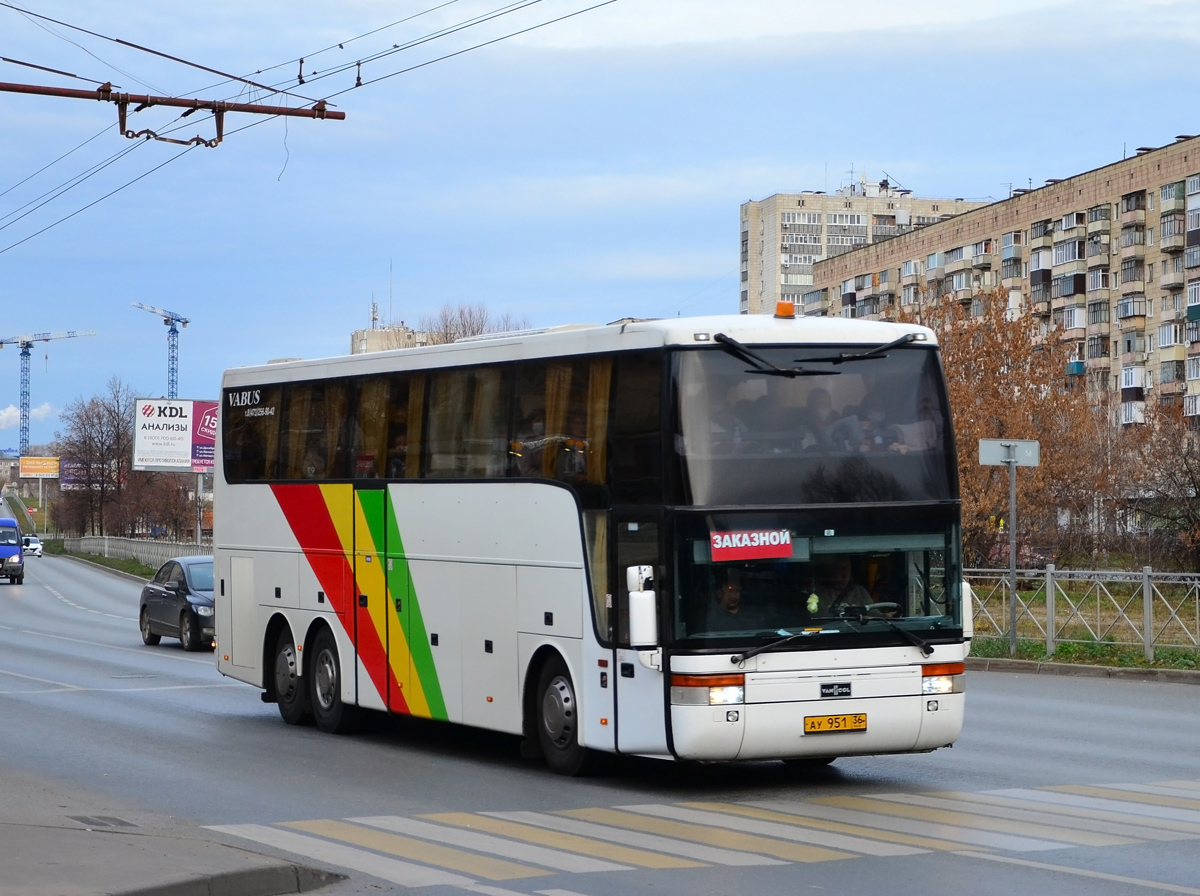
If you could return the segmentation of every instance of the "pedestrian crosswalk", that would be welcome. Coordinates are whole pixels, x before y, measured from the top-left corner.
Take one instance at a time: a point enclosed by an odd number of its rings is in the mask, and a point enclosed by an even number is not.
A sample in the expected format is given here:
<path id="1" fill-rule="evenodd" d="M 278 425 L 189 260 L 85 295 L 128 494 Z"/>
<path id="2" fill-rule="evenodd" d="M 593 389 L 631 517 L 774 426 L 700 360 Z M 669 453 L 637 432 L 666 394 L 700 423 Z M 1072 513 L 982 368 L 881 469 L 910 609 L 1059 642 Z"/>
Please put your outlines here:
<path id="1" fill-rule="evenodd" d="M 368 816 L 212 826 L 210 830 L 407 887 L 447 886 L 490 896 L 577 896 L 585 874 L 678 872 L 721 866 L 741 867 L 833 862 L 862 857 L 890 858 L 945 852 L 1039 865 L 1010 854 L 1200 839 L 1200 779 L 1136 784 L 1071 785 L 972 792 L 879 793 L 791 799 L 649 803 L 539 811 L 442 812 L 417 816 Z"/>

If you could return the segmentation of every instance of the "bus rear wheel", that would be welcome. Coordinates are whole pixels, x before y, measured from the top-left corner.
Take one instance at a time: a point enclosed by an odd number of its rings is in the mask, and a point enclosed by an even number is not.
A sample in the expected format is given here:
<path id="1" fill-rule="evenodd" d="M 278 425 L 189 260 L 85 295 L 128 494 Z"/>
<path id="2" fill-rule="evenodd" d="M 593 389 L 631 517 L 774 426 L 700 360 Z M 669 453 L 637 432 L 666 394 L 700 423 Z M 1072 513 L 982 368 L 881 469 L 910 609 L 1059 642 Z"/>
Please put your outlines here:
<path id="1" fill-rule="evenodd" d="M 562 658 L 555 655 L 544 664 L 538 678 L 537 703 L 537 732 L 543 755 L 549 768 L 556 773 L 573 776 L 591 773 L 596 770 L 598 756 L 578 743 L 579 713 L 571 676 Z"/>
<path id="2" fill-rule="evenodd" d="M 358 720 L 357 708 L 344 703 L 341 694 L 342 684 L 338 651 L 335 639 L 329 629 L 324 629 L 317 636 L 314 642 L 309 679 L 311 706 L 317 727 L 324 732 L 336 734 L 348 733 L 354 729 Z"/>
<path id="3" fill-rule="evenodd" d="M 290 629 L 285 628 L 280 634 L 276 646 L 274 658 L 274 687 L 277 705 L 281 716 L 286 723 L 294 725 L 303 724 L 310 719 L 307 690 L 302 676 L 298 652 Z"/>

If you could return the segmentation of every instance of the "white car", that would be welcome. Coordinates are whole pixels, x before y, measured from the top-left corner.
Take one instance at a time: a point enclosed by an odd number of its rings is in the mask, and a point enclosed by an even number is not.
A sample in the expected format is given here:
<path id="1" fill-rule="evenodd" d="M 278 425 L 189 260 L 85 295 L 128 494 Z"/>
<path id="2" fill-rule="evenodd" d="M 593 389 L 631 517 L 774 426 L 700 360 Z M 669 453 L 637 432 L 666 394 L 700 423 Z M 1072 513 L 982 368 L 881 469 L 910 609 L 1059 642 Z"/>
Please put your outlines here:
<path id="1" fill-rule="evenodd" d="M 23 554 L 32 554 L 39 557 L 43 556 L 43 549 L 38 535 L 25 535 L 23 538 Z"/>

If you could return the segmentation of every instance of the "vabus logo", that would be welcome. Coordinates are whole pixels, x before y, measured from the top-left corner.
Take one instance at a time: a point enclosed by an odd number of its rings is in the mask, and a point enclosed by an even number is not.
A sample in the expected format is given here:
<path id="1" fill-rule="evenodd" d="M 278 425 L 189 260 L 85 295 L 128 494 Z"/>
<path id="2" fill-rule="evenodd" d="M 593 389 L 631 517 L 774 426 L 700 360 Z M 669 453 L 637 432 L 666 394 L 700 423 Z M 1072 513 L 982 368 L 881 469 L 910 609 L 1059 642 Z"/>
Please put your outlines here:
<path id="1" fill-rule="evenodd" d="M 154 416 L 155 410 L 154 406 L 151 404 L 147 404 L 142 407 L 141 412 L 142 416 L 146 417 L 150 417 Z"/>

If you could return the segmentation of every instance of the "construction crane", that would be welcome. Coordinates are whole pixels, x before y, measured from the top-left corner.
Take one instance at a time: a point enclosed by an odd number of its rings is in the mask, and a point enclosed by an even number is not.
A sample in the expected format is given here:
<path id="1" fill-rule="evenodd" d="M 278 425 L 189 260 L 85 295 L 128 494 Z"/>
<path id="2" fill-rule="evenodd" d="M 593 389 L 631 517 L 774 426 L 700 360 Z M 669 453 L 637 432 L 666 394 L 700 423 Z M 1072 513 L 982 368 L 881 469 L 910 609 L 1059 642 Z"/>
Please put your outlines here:
<path id="1" fill-rule="evenodd" d="M 47 342 L 54 339 L 82 337 L 96 335 L 94 330 L 77 331 L 69 331 L 42 333 L 18 336 L 0 339 L 0 348 L 8 344 L 20 345 L 20 419 L 19 452 L 21 456 L 25 456 L 29 448 L 30 391 L 30 368 L 31 348 L 35 342 Z"/>
<path id="2" fill-rule="evenodd" d="M 133 301 L 132 305 L 137 308 L 159 316 L 170 329 L 167 336 L 168 348 L 168 380 L 167 399 L 176 399 L 178 391 L 178 340 L 179 332 L 177 324 L 181 324 L 185 329 L 189 323 L 188 319 L 174 312 Z"/>

